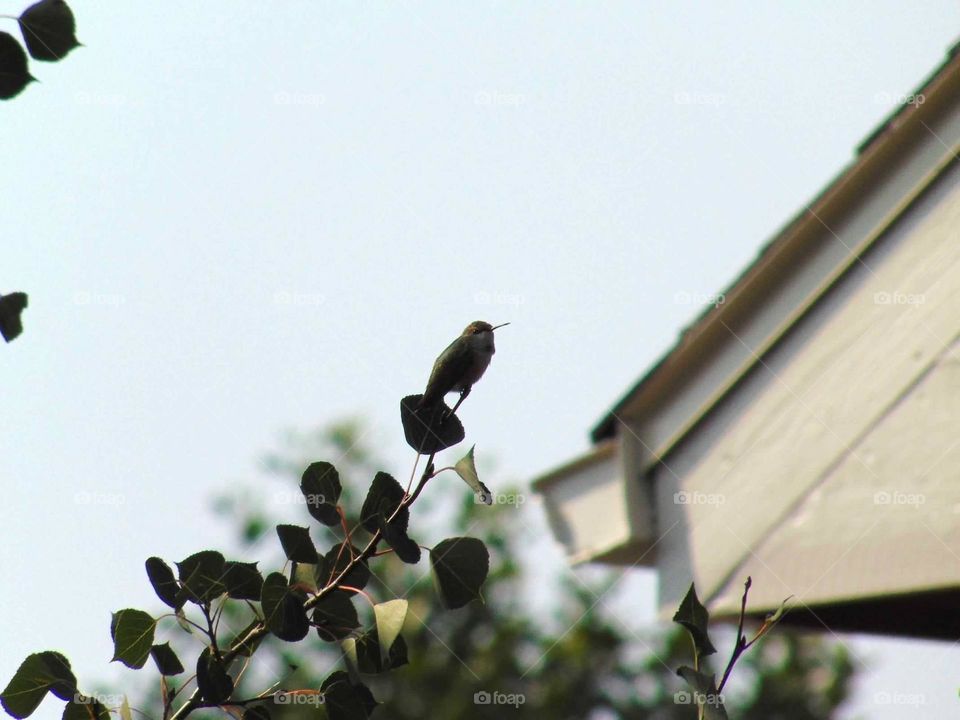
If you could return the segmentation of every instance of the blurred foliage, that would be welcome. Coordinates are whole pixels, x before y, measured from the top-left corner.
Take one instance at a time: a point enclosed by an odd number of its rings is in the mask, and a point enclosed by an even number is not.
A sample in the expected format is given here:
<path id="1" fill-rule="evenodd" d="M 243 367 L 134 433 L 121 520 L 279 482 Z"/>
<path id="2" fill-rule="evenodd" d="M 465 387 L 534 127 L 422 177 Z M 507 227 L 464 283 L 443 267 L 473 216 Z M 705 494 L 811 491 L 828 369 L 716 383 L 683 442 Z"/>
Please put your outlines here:
<path id="1" fill-rule="evenodd" d="M 560 593 L 546 618 L 526 604 L 523 563 L 535 564 L 519 530 L 533 507 L 475 505 L 474 496 L 461 486 L 434 479 L 411 517 L 412 533 L 425 526 L 444 534 L 468 534 L 484 540 L 490 552 L 490 572 L 484 588 L 484 603 L 474 602 L 454 612 L 442 609 L 430 584 L 426 558 L 417 566 L 405 565 L 392 556 L 377 564 L 366 592 L 378 602 L 405 596 L 411 603 L 404 633 L 411 663 L 390 674 L 364 677 L 381 703 L 373 717 L 410 720 L 428 717 L 477 719 L 512 718 L 659 720 L 693 720 L 697 708 L 674 699 L 683 696 L 684 684 L 674 671 L 690 659 L 690 642 L 683 628 L 638 632 L 603 610 L 599 600 L 615 581 L 612 575 L 605 581 L 586 581 L 570 574 L 559 581 Z M 848 696 L 854 667 L 842 646 L 779 628 L 742 659 L 732 679 L 726 705 L 731 717 L 749 720 L 827 720 Z M 355 523 L 360 500 L 357 488 L 365 488 L 376 470 L 387 466 L 377 457 L 369 431 L 361 421 L 348 420 L 311 433 L 288 433 L 282 450 L 264 457 L 265 468 L 289 482 L 290 498 L 297 496 L 297 481 L 304 468 L 317 457 L 330 458 L 339 468 L 344 486 L 342 503 Z M 267 639 L 239 681 L 236 697 L 249 697 L 276 683 L 286 687 L 317 688 L 329 672 L 343 667 L 340 648 L 313 635 L 296 646 Z M 240 487 L 216 502 L 217 512 L 234 527 L 243 546 L 277 547 L 270 530 L 278 522 L 262 492 Z M 271 706 L 272 717 L 287 720 L 323 717 L 315 705 Z M 368 602 L 356 603 L 367 625 L 373 615 Z M 225 616 L 220 624 L 230 628 L 246 621 Z M 220 712 L 200 711 L 196 717 L 221 717 Z M 132 705 L 142 708 L 157 707 L 147 699 Z M 499 701 L 524 701 L 515 705 L 493 703 L 495 692 Z M 276 550 L 276 567 L 284 562 Z"/>

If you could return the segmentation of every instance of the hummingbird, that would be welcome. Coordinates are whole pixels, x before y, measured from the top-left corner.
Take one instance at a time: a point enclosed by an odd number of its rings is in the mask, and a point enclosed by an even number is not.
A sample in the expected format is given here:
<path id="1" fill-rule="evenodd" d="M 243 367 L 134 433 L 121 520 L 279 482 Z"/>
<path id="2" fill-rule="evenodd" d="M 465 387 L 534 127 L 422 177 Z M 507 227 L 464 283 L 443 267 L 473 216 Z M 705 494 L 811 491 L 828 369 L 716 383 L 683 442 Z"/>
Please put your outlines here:
<path id="1" fill-rule="evenodd" d="M 446 394 L 456 391 L 460 393 L 460 397 L 448 416 L 453 414 L 469 394 L 473 385 L 480 379 L 489 365 L 495 351 L 493 331 L 510 323 L 505 323 L 495 326 L 483 321 L 474 321 L 465 328 L 460 336 L 451 343 L 436 359 L 418 409 L 434 407 L 441 402 Z"/>

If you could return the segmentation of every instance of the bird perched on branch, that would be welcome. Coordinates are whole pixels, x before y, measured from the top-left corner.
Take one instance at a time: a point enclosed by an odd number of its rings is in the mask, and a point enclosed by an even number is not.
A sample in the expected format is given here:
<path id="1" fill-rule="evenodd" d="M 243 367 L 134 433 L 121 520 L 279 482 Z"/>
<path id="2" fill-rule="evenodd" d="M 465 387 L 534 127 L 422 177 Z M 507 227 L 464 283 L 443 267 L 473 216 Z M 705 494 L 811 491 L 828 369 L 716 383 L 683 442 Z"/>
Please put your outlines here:
<path id="1" fill-rule="evenodd" d="M 454 414 L 464 400 L 469 394 L 473 385 L 480 379 L 489 365 L 495 351 L 494 338 L 494 330 L 510 323 L 505 323 L 495 326 L 483 321 L 474 321 L 467 326 L 459 337 L 452 342 L 440 355 L 435 362 L 422 398 L 419 404 L 418 411 L 432 408 L 442 403 L 444 396 L 451 392 L 459 392 L 460 396 L 456 404 L 448 415 Z"/>

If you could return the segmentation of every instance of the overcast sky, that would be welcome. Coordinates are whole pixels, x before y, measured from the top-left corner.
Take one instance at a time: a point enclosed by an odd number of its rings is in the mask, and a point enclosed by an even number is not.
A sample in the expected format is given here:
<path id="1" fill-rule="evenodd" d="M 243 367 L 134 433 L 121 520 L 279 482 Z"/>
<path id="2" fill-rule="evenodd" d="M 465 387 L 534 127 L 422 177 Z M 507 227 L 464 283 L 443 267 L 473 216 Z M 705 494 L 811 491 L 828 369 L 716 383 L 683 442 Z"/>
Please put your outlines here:
<path id="1" fill-rule="evenodd" d="M 852 158 L 853 148 L 940 62 L 960 29 L 960 7 L 953 2 L 631 3 L 218 2 L 73 3 L 83 46 L 59 64 L 32 63 L 40 82 L 2 106 L 0 292 L 29 291 L 24 336 L 1 350 L 0 480 L 5 491 L 0 684 L 31 651 L 58 648 L 68 654 L 82 683 L 125 674 L 110 669 L 109 612 L 124 607 L 157 608 L 142 562 L 154 553 L 175 561 L 200 548 L 229 546 L 230 532 L 201 508 L 225 488 L 263 476 L 257 461 L 287 427 L 307 429 L 350 413 L 367 416 L 399 475 L 410 465 L 398 421 L 398 398 L 422 390 L 434 358 L 472 319 L 513 323 L 498 333 L 498 354 L 460 413 L 480 457 L 497 461 L 501 477 L 526 481 L 588 448 L 587 431 L 776 232 Z M 851 712 L 882 718 L 956 713 L 958 676 L 928 678 L 930 663 L 945 664 L 942 644 L 853 644 L 873 666 Z M 878 705 L 877 692 L 921 693 L 921 709 Z M 644 606 L 652 623 L 654 584 L 646 577 Z M 59 705 L 47 700 L 36 717 L 59 717 Z"/>

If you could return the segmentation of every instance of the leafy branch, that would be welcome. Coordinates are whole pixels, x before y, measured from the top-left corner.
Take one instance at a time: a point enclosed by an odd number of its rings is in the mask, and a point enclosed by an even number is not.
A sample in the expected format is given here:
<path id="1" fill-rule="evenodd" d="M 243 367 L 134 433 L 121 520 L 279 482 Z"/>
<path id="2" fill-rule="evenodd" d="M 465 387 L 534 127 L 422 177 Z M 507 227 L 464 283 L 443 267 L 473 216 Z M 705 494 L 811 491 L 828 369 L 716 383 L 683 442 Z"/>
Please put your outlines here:
<path id="1" fill-rule="evenodd" d="M 372 576 L 368 564 L 374 558 L 394 553 L 403 563 L 416 564 L 421 560 L 421 546 L 408 536 L 410 508 L 433 477 L 452 468 L 478 493 L 478 502 L 488 502 L 489 492 L 477 476 L 472 450 L 454 466 L 435 469 L 435 453 L 462 441 L 464 433 L 461 423 L 442 402 L 428 418 L 417 412 L 422 395 L 411 395 L 401 400 L 401 419 L 409 445 L 417 452 L 412 479 L 422 454 L 427 462 L 414 489 L 404 489 L 389 473 L 377 472 L 366 495 L 356 527 L 349 528 L 340 499 L 342 488 L 337 468 L 325 461 L 311 462 L 301 476 L 300 488 L 309 516 L 321 525 L 342 532 L 342 538 L 321 555 L 311 537 L 309 527 L 281 524 L 275 528 L 288 564 L 264 577 L 255 563 L 228 560 L 216 550 L 201 550 L 171 566 L 157 556 L 145 562 L 147 577 L 159 599 L 173 611 L 156 618 L 141 609 L 125 608 L 112 614 L 113 659 L 138 670 L 152 658 L 160 675 L 163 720 L 182 720 L 200 708 L 234 709 L 250 720 L 269 720 L 271 707 L 295 701 L 325 705 L 330 720 L 366 720 L 378 705 L 362 676 L 390 671 L 409 662 L 402 631 L 409 607 L 405 598 L 376 603 L 363 589 Z M 312 628 L 324 642 L 340 642 L 347 668 L 332 673 L 318 688 L 270 688 L 246 698 L 233 698 L 234 688 L 262 641 L 271 636 L 289 644 L 304 640 Z M 65 701 L 64 718 L 107 718 L 110 710 L 97 699 L 80 693 L 68 660 L 59 652 L 47 651 L 29 655 L 0 695 L 3 709 L 14 718 L 29 718 L 48 692 Z M 489 553 L 481 540 L 468 537 L 452 537 L 429 549 L 431 569 L 441 603 L 448 609 L 460 608 L 478 598 L 489 571 Z M 159 625 L 171 620 L 203 642 L 192 676 L 175 686 L 176 679 L 187 671 L 170 642 L 156 643 Z M 249 611 L 248 625 L 228 640 L 219 635 L 219 620 L 228 604 L 240 604 Z M 373 625 L 363 630 L 353 599 L 360 594 L 373 605 Z M 369 536 L 361 550 L 353 541 L 364 533 Z M 182 692 L 195 683 L 188 698 Z"/>

